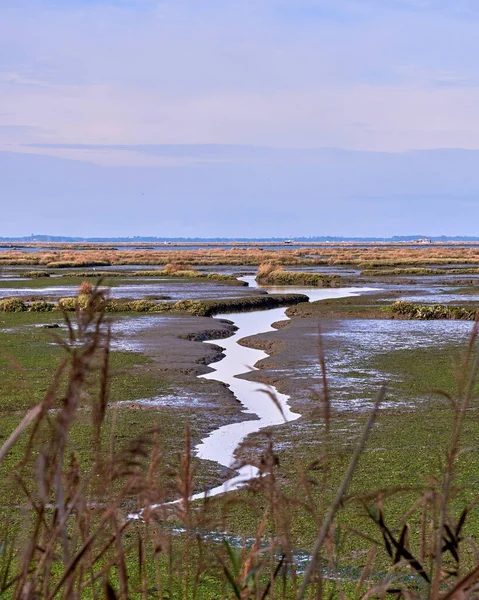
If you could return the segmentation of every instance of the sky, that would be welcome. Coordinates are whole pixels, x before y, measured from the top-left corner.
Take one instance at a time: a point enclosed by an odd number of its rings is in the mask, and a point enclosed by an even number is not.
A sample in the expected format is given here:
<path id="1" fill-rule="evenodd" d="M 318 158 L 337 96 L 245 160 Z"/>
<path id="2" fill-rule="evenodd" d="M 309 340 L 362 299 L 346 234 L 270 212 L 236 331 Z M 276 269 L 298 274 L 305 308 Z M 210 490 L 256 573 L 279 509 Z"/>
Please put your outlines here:
<path id="1" fill-rule="evenodd" d="M 304 235 L 385 236 L 420 233 L 426 235 L 477 235 L 479 218 L 479 6 L 478 0 L 117 0 L 2 0 L 0 23 L 0 236 L 38 234 L 96 236 L 300 236 Z"/>

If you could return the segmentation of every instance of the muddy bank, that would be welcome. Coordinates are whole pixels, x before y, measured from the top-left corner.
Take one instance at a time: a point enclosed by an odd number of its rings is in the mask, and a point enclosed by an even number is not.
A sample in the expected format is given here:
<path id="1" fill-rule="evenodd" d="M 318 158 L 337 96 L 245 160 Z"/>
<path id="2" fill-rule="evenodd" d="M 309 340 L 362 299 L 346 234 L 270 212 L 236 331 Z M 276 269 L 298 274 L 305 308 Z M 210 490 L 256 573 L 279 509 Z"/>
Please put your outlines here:
<path id="1" fill-rule="evenodd" d="M 314 395 L 318 392 L 320 383 L 320 375 L 318 355 L 319 351 L 319 336 L 321 331 L 324 349 L 326 356 L 333 346 L 339 349 L 339 342 L 335 342 L 332 336 L 341 326 L 339 321 L 331 319 L 327 321 L 323 321 L 320 326 L 317 318 L 294 318 L 288 321 L 281 321 L 274 324 L 276 331 L 243 338 L 239 343 L 245 346 L 265 351 L 269 356 L 255 365 L 259 370 L 255 372 L 243 374 L 242 378 L 253 380 L 269 385 L 273 385 L 282 393 L 289 395 L 291 408 L 305 416 L 315 408 L 313 401 Z"/>
<path id="2" fill-rule="evenodd" d="M 206 340 L 226 338 L 232 335 L 237 330 L 233 324 L 224 319 L 212 319 L 208 317 L 148 315 L 135 317 L 124 317 L 117 322 L 116 331 L 116 342 L 119 348 L 142 352 L 154 360 L 156 369 L 171 375 L 189 375 L 194 377 L 212 370 L 207 364 L 218 361 L 222 358 L 222 350 L 218 345 L 201 343 Z"/>
<path id="3" fill-rule="evenodd" d="M 237 328 L 228 320 L 188 316 L 176 317 L 150 315 L 142 317 L 125 317 L 115 325 L 114 339 L 116 348 L 142 353 L 150 358 L 150 362 L 142 367 L 137 376 L 153 374 L 165 381 L 165 393 L 153 398 L 139 398 L 135 401 L 122 403 L 122 408 L 134 411 L 149 411 L 152 420 L 162 420 L 163 414 L 182 423 L 189 422 L 191 428 L 192 444 L 196 445 L 212 431 L 226 424 L 240 422 L 247 418 L 241 411 L 241 405 L 227 386 L 221 382 L 197 377 L 214 370 L 206 364 L 216 362 L 224 356 L 221 347 L 215 343 L 202 343 L 206 340 L 230 337 Z M 232 472 L 223 466 L 205 461 L 199 461 L 202 463 L 197 482 L 200 487 L 213 485 L 231 476 Z M 169 440 L 167 434 L 164 441 L 167 452 L 177 448 L 182 439 Z"/>
<path id="4" fill-rule="evenodd" d="M 248 462 L 266 447 L 268 433 L 272 435 L 282 459 L 294 473 L 295 465 L 291 460 L 291 451 L 309 456 L 313 447 L 317 446 L 324 430 L 321 402 L 322 394 L 321 368 L 318 360 L 320 335 L 324 349 L 333 427 L 338 427 L 338 452 L 349 443 L 350 436 L 358 435 L 364 415 L 369 411 L 380 386 L 386 385 L 388 392 L 381 409 L 381 423 L 397 423 L 398 433 L 404 426 L 402 420 L 438 405 L 433 389 L 446 389 L 450 393 L 454 393 L 445 387 L 453 365 L 466 345 L 472 330 L 472 323 L 464 321 L 405 321 L 401 320 L 335 319 L 323 320 L 303 318 L 292 320 L 275 332 L 247 337 L 240 342 L 245 345 L 264 350 L 271 355 L 255 365 L 259 370 L 240 377 L 275 386 L 279 393 L 288 395 L 291 409 L 303 416 L 298 421 L 251 435 L 237 451 L 237 457 Z M 440 402 L 439 409 L 443 419 L 446 411 L 440 409 Z"/>
<path id="5" fill-rule="evenodd" d="M 307 418 L 316 412 L 318 405 L 318 394 L 322 389 L 319 356 L 321 343 L 325 358 L 332 409 L 341 412 L 368 410 L 380 385 L 397 383 L 395 377 L 384 358 L 388 356 L 389 366 L 394 366 L 394 353 L 418 351 L 423 357 L 427 366 L 427 353 L 432 349 L 464 347 L 472 330 L 471 322 L 446 320 L 428 321 L 361 319 L 337 319 L 293 318 L 275 332 L 253 336 L 240 340 L 243 345 L 265 350 L 270 356 L 257 364 L 259 371 L 241 376 L 273 385 L 281 392 L 290 395 L 291 408 Z M 421 394 L 427 395 L 427 390 L 421 390 L 420 385 L 416 392 L 419 396 L 392 397 L 386 406 L 390 408 L 405 407 L 420 399 Z"/>

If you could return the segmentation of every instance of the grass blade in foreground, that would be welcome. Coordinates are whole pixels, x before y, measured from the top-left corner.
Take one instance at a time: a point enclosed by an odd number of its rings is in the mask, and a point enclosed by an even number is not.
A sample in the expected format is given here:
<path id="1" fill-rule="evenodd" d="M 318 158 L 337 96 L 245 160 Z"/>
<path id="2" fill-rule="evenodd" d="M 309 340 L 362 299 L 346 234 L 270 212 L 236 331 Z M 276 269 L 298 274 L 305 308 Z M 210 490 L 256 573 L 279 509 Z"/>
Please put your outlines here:
<path id="1" fill-rule="evenodd" d="M 364 447 L 368 439 L 378 411 L 380 405 L 384 398 L 386 389 L 383 385 L 379 392 L 361 437 L 344 478 L 338 490 L 335 498 L 324 520 L 314 546 L 311 559 L 306 570 L 304 577 L 297 596 L 297 600 L 302 600 L 309 584 L 316 565 L 318 555 L 337 511 L 346 492 Z"/>

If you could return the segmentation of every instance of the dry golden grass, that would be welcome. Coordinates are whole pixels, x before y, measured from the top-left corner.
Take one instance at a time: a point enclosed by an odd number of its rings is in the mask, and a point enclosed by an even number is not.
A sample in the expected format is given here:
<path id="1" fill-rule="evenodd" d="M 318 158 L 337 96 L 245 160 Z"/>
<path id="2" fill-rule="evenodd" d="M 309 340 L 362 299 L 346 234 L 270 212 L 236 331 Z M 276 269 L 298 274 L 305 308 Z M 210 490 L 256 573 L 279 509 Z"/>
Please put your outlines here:
<path id="1" fill-rule="evenodd" d="M 277 266 L 282 265 L 348 265 L 366 268 L 401 266 L 460 264 L 479 264 L 479 248 L 471 247 L 439 247 L 435 246 L 417 247 L 374 246 L 370 247 L 316 247 L 305 249 L 286 248 L 277 250 L 267 248 L 233 248 L 229 249 L 213 248 L 203 248 L 196 250 L 156 249 L 147 250 L 127 249 L 114 250 L 107 248 L 87 249 L 75 252 L 67 248 L 41 252 L 7 251 L 0 253 L 0 265 L 34 265 L 51 268 L 122 265 L 167 265 L 172 271 L 199 265 L 246 265 L 257 266 L 267 263 Z"/>

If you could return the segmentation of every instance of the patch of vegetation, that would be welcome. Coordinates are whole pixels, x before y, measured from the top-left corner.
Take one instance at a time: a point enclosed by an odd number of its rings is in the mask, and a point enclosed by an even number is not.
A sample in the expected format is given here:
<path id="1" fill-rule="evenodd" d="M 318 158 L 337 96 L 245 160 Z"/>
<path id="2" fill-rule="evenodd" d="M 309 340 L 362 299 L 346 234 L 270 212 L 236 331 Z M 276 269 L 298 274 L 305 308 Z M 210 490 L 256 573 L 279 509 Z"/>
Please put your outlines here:
<path id="1" fill-rule="evenodd" d="M 193 250 L 164 249 L 159 246 L 130 249 L 126 246 L 116 250 L 100 244 L 94 245 L 75 246 L 75 252 L 70 244 L 58 244 L 48 250 L 33 252 L 14 250 L 3 252 L 0 258 L 0 265 L 33 265 L 63 268 L 102 265 L 187 265 L 187 269 L 197 265 L 211 266 L 216 265 L 243 265 L 258 266 L 264 263 L 271 263 L 275 265 L 318 266 L 323 265 L 356 266 L 363 269 L 370 269 L 394 267 L 416 267 L 423 268 L 428 265 L 475 265 L 479 265 L 479 249 L 462 245 L 450 246 L 433 245 L 424 247 L 411 247 L 403 244 L 381 245 L 362 245 L 346 244 L 330 246 L 318 245 L 306 248 L 289 248 L 273 249 L 269 247 L 234 247 L 227 249 L 211 246 Z"/>
<path id="2" fill-rule="evenodd" d="M 461 275 L 464 274 L 479 274 L 479 268 L 449 268 L 441 269 L 419 268 L 408 268 L 404 268 L 388 269 L 389 268 L 377 269 L 366 269 L 361 272 L 361 276 L 427 276 Z"/>
<path id="3" fill-rule="evenodd" d="M 98 278 L 103 276 L 107 278 L 111 277 L 134 278 L 153 278 L 151 277 L 166 278 L 199 279 L 228 283 L 232 285 L 247 286 L 247 282 L 241 281 L 232 275 L 216 273 L 207 273 L 191 269 L 176 270 L 172 271 L 167 269 L 159 269 L 157 270 L 144 270 L 128 272 L 120 272 L 106 271 L 101 273 L 96 271 L 91 271 L 71 272 L 66 275 L 67 277 L 88 278 Z"/>
<path id="4" fill-rule="evenodd" d="M 166 269 L 131 271 L 72 271 L 65 273 L 53 271 L 30 271 L 20 273 L 21 277 L 28 278 L 27 282 L 23 280 L 14 281 L 8 280 L 0 282 L 0 287 L 7 287 L 24 288 L 33 287 L 38 288 L 52 286 L 51 278 L 54 277 L 56 283 L 62 285 L 78 285 L 78 280 L 92 279 L 101 280 L 102 285 L 113 287 L 129 283 L 133 280 L 154 278 L 169 279 L 175 278 L 190 281 L 211 282 L 243 287 L 248 286 L 247 282 L 239 280 L 233 275 L 218 273 L 208 273 L 191 269 L 172 270 Z"/>
<path id="5" fill-rule="evenodd" d="M 241 298 L 235 298 L 219 300 L 183 300 L 174 304 L 175 310 L 184 311 L 188 312 L 197 316 L 209 316 L 222 313 L 256 310 L 292 305 L 304 302 L 308 302 L 308 296 L 301 294 L 269 294 L 271 295 L 252 296 Z"/>
<path id="6" fill-rule="evenodd" d="M 160 302 L 148 299 L 130 300 L 114 299 L 102 301 L 102 308 L 106 313 L 131 312 L 152 313 L 175 312 L 186 312 L 196 316 L 209 316 L 221 313 L 256 310 L 292 305 L 303 302 L 308 302 L 308 297 L 302 294 L 271 294 L 227 299 L 185 300 L 174 302 Z M 7 298 L 0 301 L 0 312 L 45 312 L 49 311 L 74 312 L 87 306 L 89 300 L 88 294 L 81 294 L 77 297 L 70 297 L 60 298 L 56 304 L 38 300 L 30 303 L 18 298 Z"/>
<path id="7" fill-rule="evenodd" d="M 422 305 L 402 300 L 398 300 L 390 306 L 382 309 L 400 317 L 406 319 L 429 320 L 441 319 L 468 320 L 476 320 L 478 309 L 437 304 L 429 305 Z"/>
<path id="8" fill-rule="evenodd" d="M 342 280 L 340 276 L 336 275 L 327 275 L 315 273 L 288 271 L 283 270 L 283 268 L 271 263 L 266 263 L 259 266 L 256 280 L 260 285 L 286 286 L 291 285 L 313 287 L 337 287 L 341 286 Z"/>
<path id="9" fill-rule="evenodd" d="M 46 264 L 47 267 L 53 269 L 61 269 L 79 267 L 102 267 L 111 266 L 111 262 L 108 260 L 84 260 L 81 259 L 73 261 L 53 261 Z"/>
<path id="10" fill-rule="evenodd" d="M 0 312 L 23 312 L 27 310 L 27 306 L 25 302 L 18 298 L 6 298 L 0 300 Z"/>
<path id="11" fill-rule="evenodd" d="M 28 271 L 21 273 L 21 276 L 27 278 L 45 278 L 50 277 L 50 273 L 46 271 L 40 270 L 31 270 L 33 271 Z"/>
<path id="12" fill-rule="evenodd" d="M 49 374 L 56 369 L 64 353 L 63 349 L 55 341 L 66 338 L 66 330 L 61 328 L 50 329 L 39 325 L 57 324 L 63 320 L 61 315 L 49 312 L 45 313 L 0 313 L 0 320 L 0 378 L 2 382 L 0 389 L 0 412 L 24 410 L 39 401 L 45 392 Z M 152 360 L 140 354 L 120 351 L 110 351 L 111 371 L 111 402 L 132 400 L 159 395 L 165 388 L 165 383 L 159 374 L 151 370 Z"/>
<path id="13" fill-rule="evenodd" d="M 458 344 L 438 347 L 434 345 L 413 350 L 385 351 L 355 366 L 380 373 L 380 380 L 388 380 L 387 406 L 382 409 L 365 451 L 362 455 L 351 483 L 350 493 L 338 517 L 340 543 L 338 547 L 338 565 L 345 578 L 358 579 L 371 546 L 371 539 L 376 539 L 375 569 L 380 572 L 387 572 L 390 558 L 379 541 L 377 526 L 371 518 L 366 507 L 373 497 L 379 497 L 387 524 L 393 524 L 392 531 L 400 535 L 403 519 L 409 519 L 410 549 L 415 549 L 420 529 L 421 509 L 417 508 L 408 518 L 404 516 L 418 499 L 419 490 L 427 490 L 427 482 L 441 480 L 442 457 L 447 453 L 452 427 L 449 401 L 438 389 L 455 399 L 459 379 L 465 367 L 463 362 L 464 348 Z M 277 473 L 284 491 L 292 497 L 303 487 L 305 478 L 310 482 L 310 503 L 320 506 L 326 495 L 331 502 L 354 448 L 353 440 L 365 423 L 367 413 L 355 410 L 353 401 L 350 410 L 334 411 L 335 399 L 344 403 L 343 390 L 334 391 L 334 382 L 329 382 L 332 414 L 328 431 L 324 422 L 324 396 L 313 391 L 320 378 L 318 367 L 318 381 L 311 382 L 311 398 L 317 402 L 317 409 L 299 421 L 250 436 L 239 456 L 251 462 L 274 440 L 276 458 L 280 466 Z M 463 507 L 476 498 L 478 482 L 477 426 L 479 422 L 478 383 L 473 388 L 474 399 L 469 408 L 463 431 L 463 445 L 469 449 L 462 454 L 456 475 L 459 488 L 464 487 L 455 494 L 453 503 L 458 515 Z M 299 500 L 297 505 L 291 504 L 289 513 L 295 548 L 309 548 L 314 542 L 315 530 L 312 517 Z M 250 491 L 237 492 L 240 502 L 231 502 L 230 525 L 232 531 L 242 531 L 246 535 L 254 535 L 255 519 L 246 507 L 256 496 Z M 479 511 L 474 507 L 468 517 L 464 533 L 477 539 L 479 535 Z M 328 470 L 329 486 L 327 490 L 320 486 L 324 468 Z M 298 386 L 305 385 L 301 370 L 298 374 Z M 329 453 L 327 459 L 320 460 L 321 448 Z M 356 391 L 359 397 L 364 400 L 363 392 Z M 295 379 L 294 371 L 287 377 Z"/>

